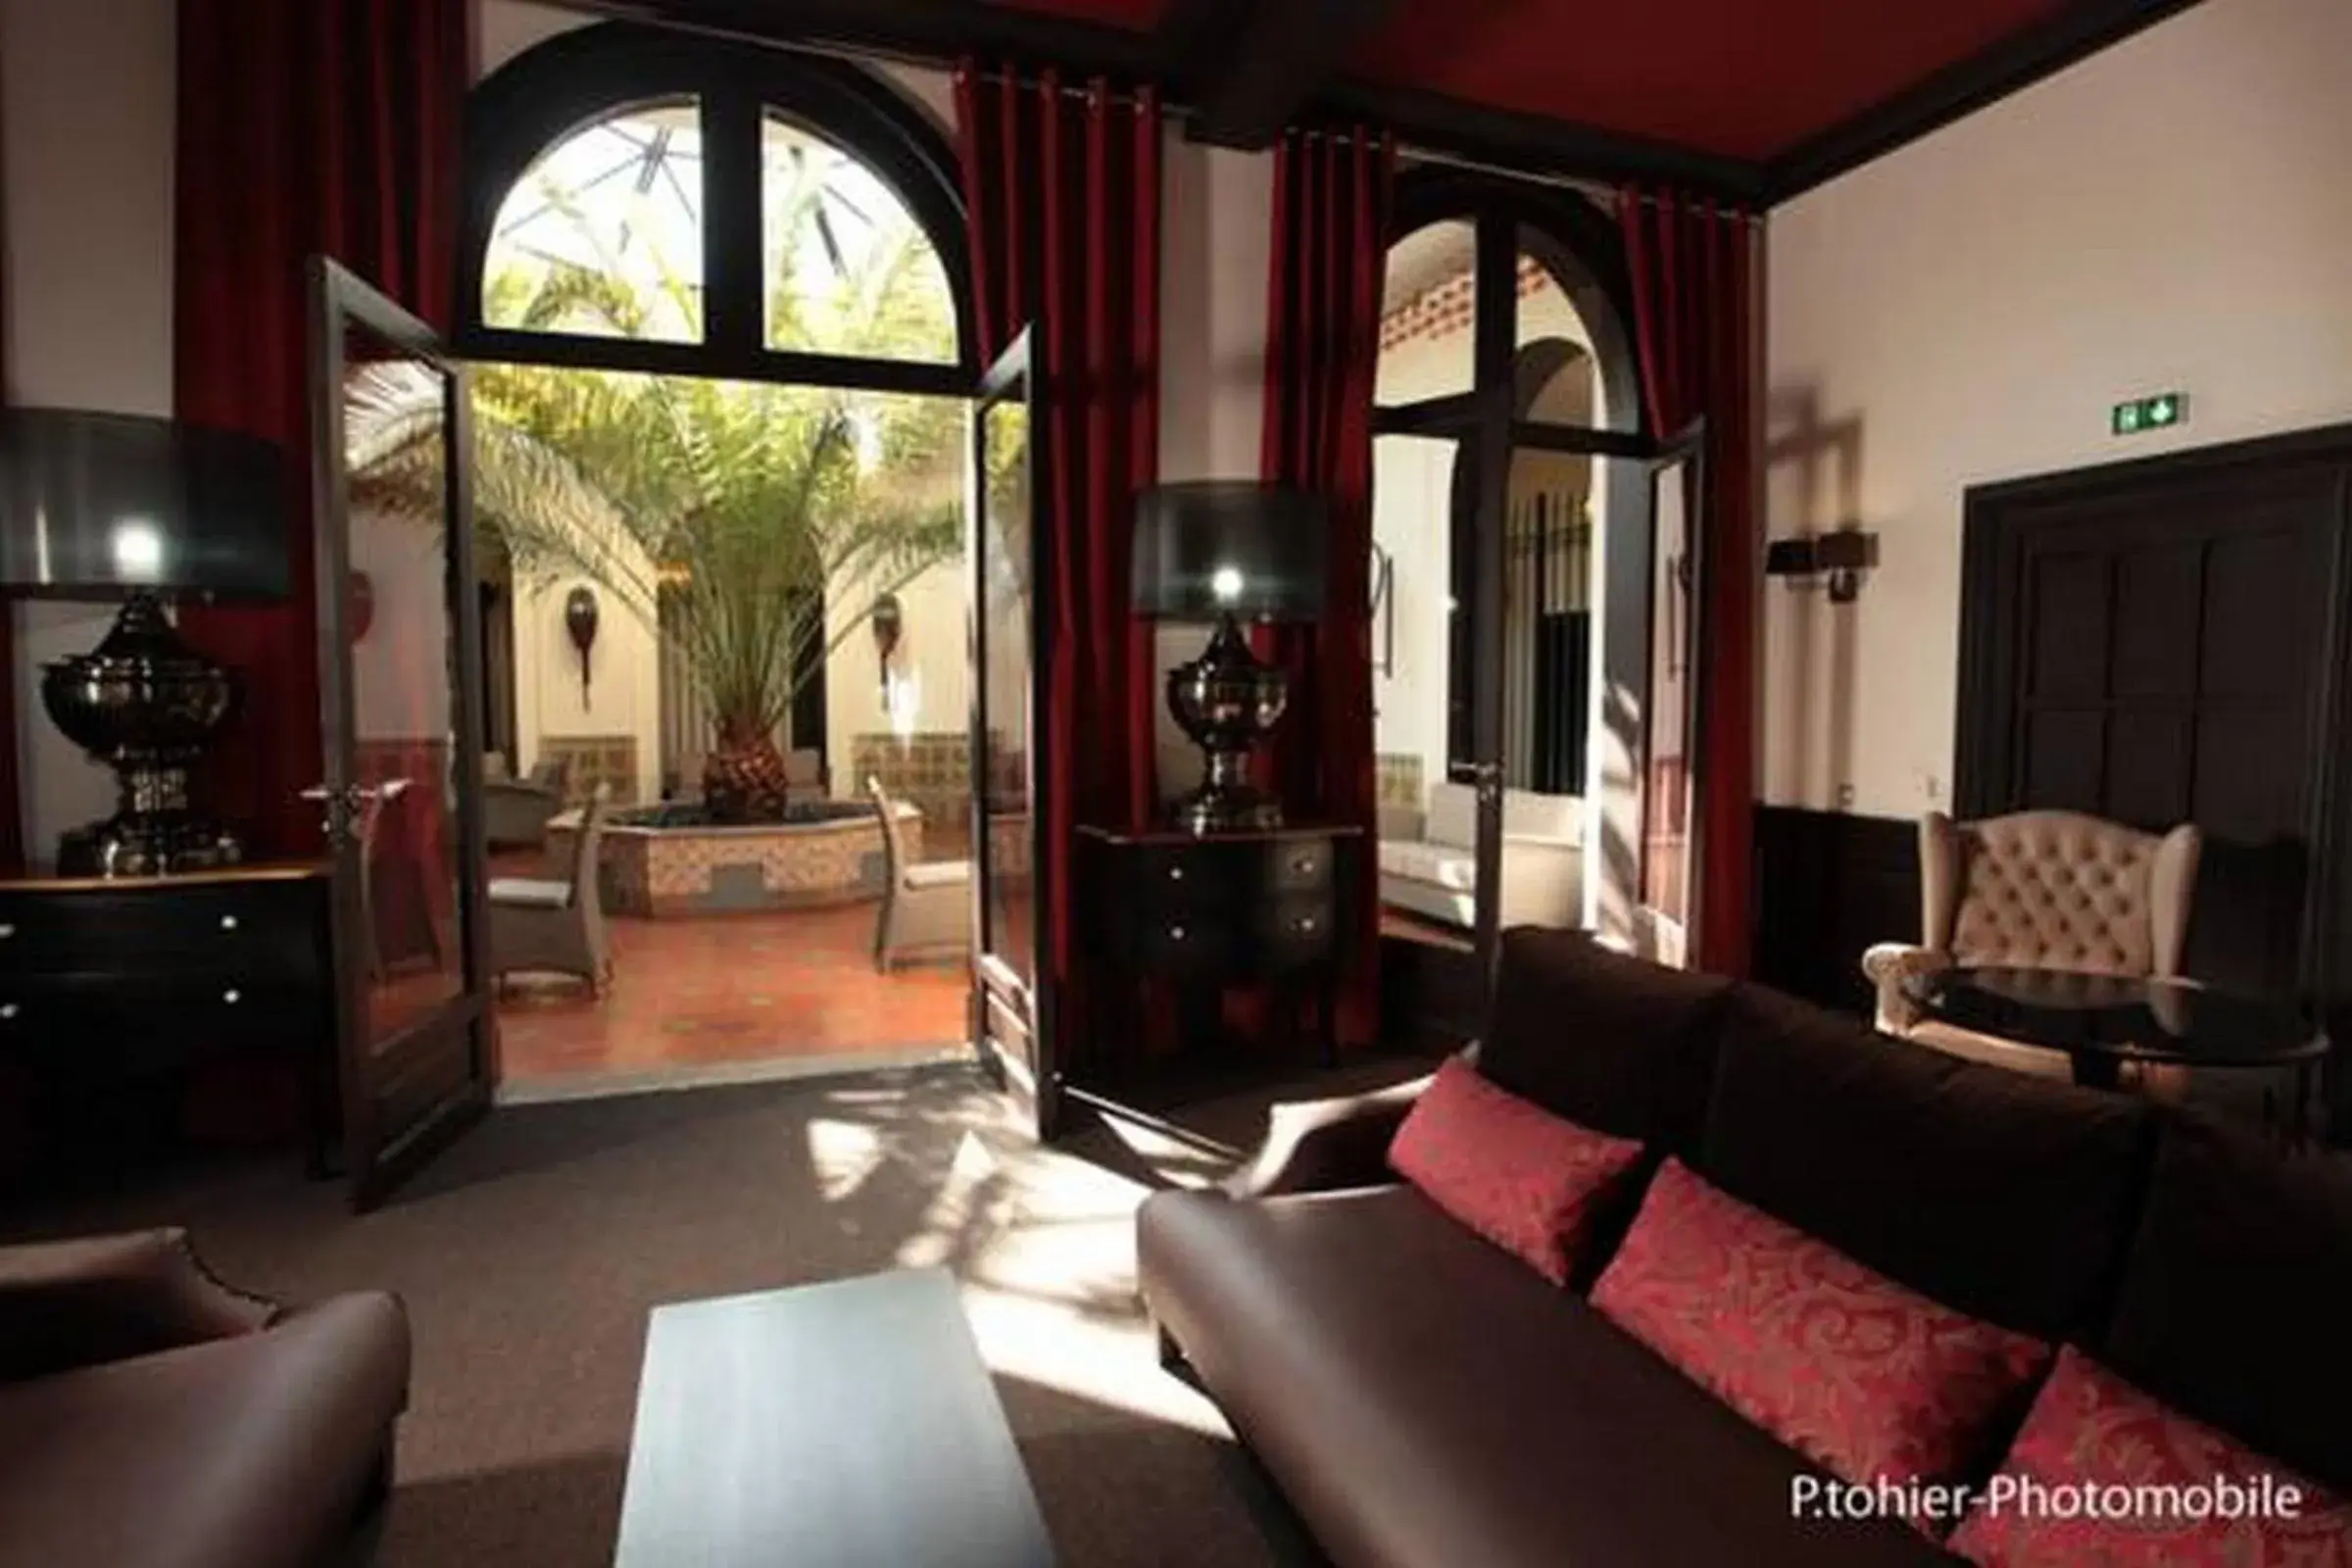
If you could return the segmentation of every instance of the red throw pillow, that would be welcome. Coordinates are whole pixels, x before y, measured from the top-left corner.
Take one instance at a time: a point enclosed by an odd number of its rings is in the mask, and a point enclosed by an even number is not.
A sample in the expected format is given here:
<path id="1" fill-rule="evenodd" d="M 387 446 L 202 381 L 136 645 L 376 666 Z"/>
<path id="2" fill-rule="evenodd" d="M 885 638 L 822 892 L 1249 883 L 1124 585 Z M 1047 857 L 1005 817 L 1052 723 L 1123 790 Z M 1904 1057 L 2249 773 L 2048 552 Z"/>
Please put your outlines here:
<path id="1" fill-rule="evenodd" d="M 1979 1321 L 1900 1286 L 1820 1241 L 1712 1187 L 1670 1158 L 1652 1185 L 1631 1231 L 1592 1292 L 1592 1304 L 1733 1408 L 1847 1482 L 1862 1486 L 1935 1484 L 1956 1477 L 1978 1453 L 1990 1426 L 2049 1363 L 2050 1348 L 2036 1340 Z M 1914 1515 L 1924 1529 L 1937 1521 Z"/>
<path id="2" fill-rule="evenodd" d="M 1954 1551 L 1984 1568 L 2345 1568 L 2352 1563 L 2352 1507 L 2216 1430 L 2174 1411 L 2071 1347 L 2064 1349 L 2006 1459 L 1949 1544 Z"/>
<path id="3" fill-rule="evenodd" d="M 1554 1284 L 1567 1283 L 1596 1201 L 1636 1163 L 1642 1146 L 1577 1126 L 1494 1086 L 1458 1058 L 1445 1062 L 1404 1119 L 1390 1147 L 1391 1166 L 1451 1217 L 1522 1259 Z"/>

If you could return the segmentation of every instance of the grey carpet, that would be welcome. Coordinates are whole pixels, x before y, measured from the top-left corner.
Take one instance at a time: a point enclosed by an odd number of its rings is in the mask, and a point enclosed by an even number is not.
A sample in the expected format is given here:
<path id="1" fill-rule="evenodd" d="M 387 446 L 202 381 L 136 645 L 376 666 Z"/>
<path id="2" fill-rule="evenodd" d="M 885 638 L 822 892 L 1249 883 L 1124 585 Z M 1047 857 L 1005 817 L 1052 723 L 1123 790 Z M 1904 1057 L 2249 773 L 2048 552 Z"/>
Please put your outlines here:
<path id="1" fill-rule="evenodd" d="M 391 1288 L 407 1300 L 416 1341 L 413 1405 L 401 1428 L 398 1484 L 381 1561 L 393 1568 L 586 1568 L 611 1562 L 647 1314 L 655 1304 L 938 1262 L 954 1269 L 1062 1560 L 1068 1565 L 1249 1565 L 1296 1560 L 1299 1545 L 1252 1488 L 1212 1406 L 1159 1370 L 1134 1290 L 1132 1210 L 1152 1185 L 1208 1180 L 1223 1162 L 1162 1138 L 1099 1126 L 1054 1151 L 1026 1145 L 1003 1102 L 966 1069 L 953 1068 L 509 1108 L 467 1137 L 384 1210 L 353 1218 L 334 1186 L 302 1183 L 278 1167 L 228 1169 L 50 1207 L 11 1229 L 57 1235 L 158 1222 L 183 1223 L 223 1278 L 294 1299 L 356 1288 Z M 1242 1144 L 1263 1123 L 1264 1094 L 1200 1107 L 1186 1123 Z M 1321 1094 L 1411 1070 L 1385 1065 L 1302 1086 Z"/>

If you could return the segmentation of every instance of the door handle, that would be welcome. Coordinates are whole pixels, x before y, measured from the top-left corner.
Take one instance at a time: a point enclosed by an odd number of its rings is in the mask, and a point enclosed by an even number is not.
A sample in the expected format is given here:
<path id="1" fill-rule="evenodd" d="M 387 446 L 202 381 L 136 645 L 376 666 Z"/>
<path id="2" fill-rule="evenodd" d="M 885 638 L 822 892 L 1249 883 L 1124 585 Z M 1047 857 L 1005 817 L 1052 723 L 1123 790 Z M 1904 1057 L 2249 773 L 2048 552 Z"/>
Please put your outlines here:
<path id="1" fill-rule="evenodd" d="M 300 799 L 322 806 L 321 827 L 330 845 L 338 847 L 358 840 L 358 826 L 370 807 L 384 801 L 387 792 L 382 786 L 354 782 L 335 789 L 323 785 L 308 787 L 299 792 Z"/>

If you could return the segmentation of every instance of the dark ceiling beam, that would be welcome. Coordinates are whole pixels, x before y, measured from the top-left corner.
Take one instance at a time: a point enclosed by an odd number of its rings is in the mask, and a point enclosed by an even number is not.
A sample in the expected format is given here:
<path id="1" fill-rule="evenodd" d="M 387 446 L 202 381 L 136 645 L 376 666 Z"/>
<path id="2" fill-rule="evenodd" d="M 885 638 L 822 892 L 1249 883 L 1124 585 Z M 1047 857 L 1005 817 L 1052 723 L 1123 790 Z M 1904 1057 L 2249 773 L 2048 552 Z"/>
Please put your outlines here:
<path id="1" fill-rule="evenodd" d="M 1668 184 L 1691 193 L 1745 205 L 1757 204 L 1764 194 L 1763 170 L 1753 163 L 1544 117 L 1484 106 L 1425 91 L 1347 79 L 1329 86 L 1310 107 L 1317 117 L 1387 126 L 1406 145 L 1516 172 L 1608 182 L 1633 180 Z"/>
<path id="2" fill-rule="evenodd" d="M 1286 127 L 1298 122 L 1309 100 L 1335 75 L 1344 61 L 1390 16 L 1394 0 L 1171 0 L 1156 34 L 1175 77 L 1195 106 L 1188 132 L 1197 141 L 1247 150 L 1270 147 Z"/>
<path id="3" fill-rule="evenodd" d="M 968 55 L 987 61 L 1054 68 L 1078 77 L 1102 74 L 1137 84 L 1168 85 L 1158 45 L 1150 34 L 980 0 L 570 0 L 580 9 L 705 28 L 745 37 L 834 48 L 943 66 Z"/>
<path id="4" fill-rule="evenodd" d="M 2021 90 L 2186 9 L 2201 0 L 2075 0 L 2058 12 L 1843 122 L 1802 142 L 1764 167 L 1767 201 L 1773 205 L 1798 195 Z"/>
<path id="5" fill-rule="evenodd" d="M 1195 88 L 1168 53 L 1169 40 L 1206 38 L 1206 47 L 1232 52 L 1237 33 L 1217 0 L 1172 0 L 1172 12 L 1193 10 L 1193 20 L 1168 36 L 1144 33 L 981 0 L 562 0 L 582 10 L 699 27 L 725 33 L 943 65 L 967 55 L 1156 85 L 1182 105 L 1193 106 Z M 1730 200 L 1754 201 L 1762 191 L 1761 171 L 1752 164 L 1425 92 L 1340 78 L 1327 82 L 1292 119 L 1332 118 L 1386 126 L 1410 145 L 1506 169 L 1601 180 L 1658 180 Z M 1276 0 L 1238 0 L 1234 13 L 1277 8 Z"/>

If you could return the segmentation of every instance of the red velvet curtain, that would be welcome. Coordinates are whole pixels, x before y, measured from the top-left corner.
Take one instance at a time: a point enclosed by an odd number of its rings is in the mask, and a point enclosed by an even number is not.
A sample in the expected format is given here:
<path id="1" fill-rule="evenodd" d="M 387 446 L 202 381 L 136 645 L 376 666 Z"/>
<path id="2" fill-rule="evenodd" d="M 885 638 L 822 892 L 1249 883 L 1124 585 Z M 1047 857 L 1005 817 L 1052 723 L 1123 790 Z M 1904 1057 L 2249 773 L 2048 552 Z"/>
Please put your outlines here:
<path id="1" fill-rule="evenodd" d="M 175 410 L 182 420 L 262 435 L 280 443 L 286 457 L 292 595 L 285 605 L 186 608 L 180 621 L 191 640 L 241 673 L 247 693 L 243 711 L 209 760 L 202 785 L 213 808 L 245 827 L 257 857 L 317 853 L 318 813 L 297 796 L 321 776 L 310 487 L 308 263 L 315 254 L 330 256 L 429 321 L 448 325 L 458 214 L 459 118 L 469 76 L 468 0 L 179 0 L 175 315 Z"/>
<path id="2" fill-rule="evenodd" d="M 24 867 L 24 853 L 19 780 L 13 602 L 0 598 L 0 874 L 15 873 Z M 0 407 L 5 407 L 9 400 L 5 377 L 8 318 L 4 270 L 0 270 Z M 8 253 L 4 212 L 0 212 L 0 270 L 4 269 Z"/>
<path id="3" fill-rule="evenodd" d="M 1629 186 L 1620 193 L 1620 216 L 1633 285 L 1643 392 L 1652 428 L 1668 437 L 1701 416 L 1706 420 L 1703 601 L 1700 607 L 1700 773 L 1695 810 L 1702 858 L 1696 869 L 1699 902 L 1694 963 L 1716 973 L 1746 975 L 1751 951 L 1757 659 L 1755 611 L 1760 575 L 1759 518 L 1756 514 L 1755 372 L 1761 324 L 1753 292 L 1758 236 L 1750 215 L 1662 191 Z"/>
<path id="4" fill-rule="evenodd" d="M 1154 671 L 1150 624 L 1130 612 L 1129 567 L 1135 497 L 1157 477 L 1161 112 L 1152 92 L 1116 93 L 1102 80 L 1068 86 L 1051 70 L 1035 82 L 966 61 L 956 74 L 959 143 L 984 358 L 992 359 L 1029 323 L 1043 418 L 1032 432 L 1042 474 L 1036 520 L 1051 543 L 1050 576 L 1036 587 L 1052 618 L 1051 723 L 1042 765 L 1048 781 L 1052 882 L 1046 891 L 1053 972 L 1065 982 L 1065 1010 L 1084 1004 L 1074 965 L 1071 870 L 1079 822 L 1143 827 L 1154 812 Z"/>
<path id="5" fill-rule="evenodd" d="M 1269 653 L 1291 675 L 1292 708 L 1271 743 L 1273 779 L 1292 819 L 1359 825 L 1369 846 L 1377 830 L 1369 580 L 1372 528 L 1372 420 L 1395 157 L 1392 140 L 1359 128 L 1345 136 L 1291 130 L 1278 146 L 1275 172 L 1261 469 L 1264 479 L 1317 491 L 1330 501 L 1332 529 L 1325 612 L 1316 624 L 1273 628 Z M 1378 897 L 1375 877 L 1359 876 L 1337 1026 L 1344 1044 L 1368 1044 L 1377 1033 Z"/>

